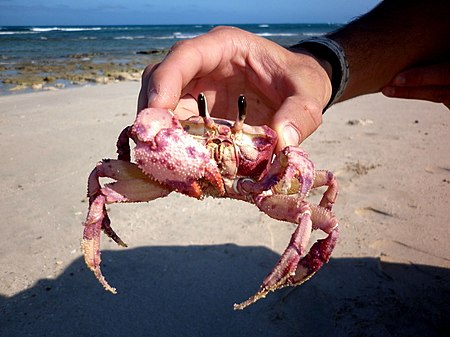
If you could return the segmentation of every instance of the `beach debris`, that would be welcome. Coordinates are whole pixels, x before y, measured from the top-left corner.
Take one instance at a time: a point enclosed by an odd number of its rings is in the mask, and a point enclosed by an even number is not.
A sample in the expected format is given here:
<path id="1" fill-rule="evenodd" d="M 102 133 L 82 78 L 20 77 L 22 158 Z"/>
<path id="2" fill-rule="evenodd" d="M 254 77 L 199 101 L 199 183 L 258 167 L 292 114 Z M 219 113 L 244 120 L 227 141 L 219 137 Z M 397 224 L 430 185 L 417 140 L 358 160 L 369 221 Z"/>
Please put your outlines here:
<path id="1" fill-rule="evenodd" d="M 353 172 L 357 175 L 364 175 L 368 174 L 369 171 L 381 166 L 380 164 L 366 164 L 362 163 L 359 161 L 355 162 L 346 162 L 346 170 L 349 171 Z"/>
<path id="2" fill-rule="evenodd" d="M 352 125 L 352 126 L 356 125 L 360 125 L 364 126 L 373 124 L 374 123 L 373 120 L 367 119 L 353 119 L 355 120 L 351 120 L 347 121 L 347 125 Z"/>
<path id="3" fill-rule="evenodd" d="M 234 122 L 210 117 L 205 96 L 201 93 L 198 97 L 199 116 L 193 116 L 186 120 L 178 120 L 170 110 L 153 108 L 145 109 L 139 113 L 133 125 L 125 128 L 119 136 L 117 143 L 118 160 L 106 159 L 98 163 L 89 176 L 88 183 L 89 208 L 85 223 L 81 247 L 86 263 L 106 290 L 116 294 L 116 289 L 110 286 L 102 274 L 100 267 L 100 237 L 102 231 L 121 246 L 127 247 L 112 228 L 105 204 L 128 202 L 145 202 L 164 197 L 174 191 L 199 199 L 207 196 L 232 198 L 252 203 L 272 218 L 297 224 L 287 247 L 271 272 L 266 276 L 257 292 L 246 301 L 234 305 L 234 309 L 242 309 L 264 297 L 270 292 L 284 287 L 300 285 L 314 275 L 329 259 L 338 239 L 338 222 L 332 211 L 338 192 L 337 182 L 331 171 L 315 169 L 306 152 L 295 146 L 288 146 L 274 156 L 278 134 L 267 126 L 250 126 L 244 123 L 246 112 L 246 101 L 244 96 L 239 96 L 237 117 Z M 327 187 L 318 205 L 309 203 L 306 198 L 312 188 Z M 326 238 L 317 240 L 307 253 L 311 232 L 318 228 L 327 234 Z M 131 160 L 130 138 L 134 141 L 134 164 Z M 115 181 L 103 185 L 99 182 L 103 176 Z"/>
<path id="4" fill-rule="evenodd" d="M 395 215 L 391 212 L 387 211 L 377 208 L 370 206 L 365 207 L 359 208 L 355 210 L 355 213 L 359 215 L 365 215 L 369 212 L 372 212 L 381 215 L 391 217 L 395 217 Z"/>

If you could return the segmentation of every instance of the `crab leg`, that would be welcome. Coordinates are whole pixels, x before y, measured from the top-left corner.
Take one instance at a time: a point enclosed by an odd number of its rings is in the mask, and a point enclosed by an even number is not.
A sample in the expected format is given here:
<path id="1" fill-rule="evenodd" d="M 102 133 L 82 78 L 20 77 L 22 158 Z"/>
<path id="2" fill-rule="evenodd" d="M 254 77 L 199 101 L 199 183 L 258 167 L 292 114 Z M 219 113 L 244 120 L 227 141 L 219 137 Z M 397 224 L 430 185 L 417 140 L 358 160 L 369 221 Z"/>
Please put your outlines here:
<path id="1" fill-rule="evenodd" d="M 116 294 L 116 289 L 110 286 L 101 273 L 100 265 L 101 261 L 100 254 L 100 236 L 102 230 L 117 243 L 121 246 L 126 247 L 126 245 L 114 231 L 110 225 L 110 221 L 106 209 L 106 204 L 121 202 L 133 202 L 148 201 L 168 195 L 171 191 L 167 188 L 147 177 L 135 164 L 119 160 L 105 160 L 98 163 L 89 176 L 88 185 L 88 193 L 90 206 L 84 226 L 83 239 L 81 245 L 82 250 L 86 264 L 106 290 Z M 117 180 L 102 187 L 101 188 L 99 177 L 106 177 Z"/>
<path id="2" fill-rule="evenodd" d="M 337 226 L 337 221 L 333 214 L 328 210 L 320 206 L 312 206 L 307 202 L 301 201 L 299 205 L 296 196 L 278 195 L 268 196 L 260 196 L 256 198 L 255 203 L 261 210 L 273 218 L 298 223 L 297 227 L 292 236 L 289 244 L 272 271 L 263 281 L 259 291 L 247 300 L 239 304 L 234 305 L 234 310 L 241 310 L 260 299 L 265 297 L 269 292 L 288 286 L 301 284 L 310 278 L 324 263 L 328 262 L 337 240 L 338 235 Z M 308 254 L 302 258 L 305 253 L 313 226 L 313 222 L 315 227 L 319 228 L 328 234 L 328 237 L 315 243 Z"/>
<path id="3" fill-rule="evenodd" d="M 331 210 L 336 200 L 338 192 L 338 184 L 336 179 L 333 173 L 327 170 L 317 170 L 315 172 L 314 183 L 313 188 L 324 186 L 328 187 L 324 193 L 319 205 L 329 210 Z"/>

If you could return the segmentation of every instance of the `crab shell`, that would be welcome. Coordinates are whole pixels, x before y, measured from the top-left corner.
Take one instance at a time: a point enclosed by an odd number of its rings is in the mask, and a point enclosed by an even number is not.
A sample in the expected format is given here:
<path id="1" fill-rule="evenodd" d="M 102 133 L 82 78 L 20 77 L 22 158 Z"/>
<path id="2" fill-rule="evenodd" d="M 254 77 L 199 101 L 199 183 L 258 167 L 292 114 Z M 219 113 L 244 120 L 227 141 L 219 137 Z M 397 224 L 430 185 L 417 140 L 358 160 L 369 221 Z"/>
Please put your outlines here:
<path id="1" fill-rule="evenodd" d="M 149 176 L 174 190 L 194 197 L 201 198 L 206 190 L 208 194 L 220 196 L 225 194 L 224 181 L 233 180 L 239 176 L 251 178 L 257 180 L 266 173 L 272 158 L 277 139 L 276 132 L 267 126 L 251 126 L 241 123 L 214 118 L 206 119 L 197 115 L 183 121 L 178 121 L 171 110 L 150 108 L 140 112 L 131 128 L 130 136 L 136 144 L 134 151 L 136 162 L 140 169 Z"/>

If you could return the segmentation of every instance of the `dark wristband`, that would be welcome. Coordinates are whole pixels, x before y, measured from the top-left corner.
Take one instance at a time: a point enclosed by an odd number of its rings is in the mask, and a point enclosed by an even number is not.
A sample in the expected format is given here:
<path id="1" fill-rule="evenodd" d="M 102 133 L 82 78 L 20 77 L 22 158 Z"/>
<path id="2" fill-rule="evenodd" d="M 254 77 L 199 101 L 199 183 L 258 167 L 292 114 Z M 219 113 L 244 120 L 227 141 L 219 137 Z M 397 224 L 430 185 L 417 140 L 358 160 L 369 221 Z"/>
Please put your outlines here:
<path id="1" fill-rule="evenodd" d="M 306 39 L 291 47 L 293 49 L 297 48 L 302 49 L 323 60 L 327 61 L 332 66 L 332 75 L 331 79 L 332 89 L 332 94 L 330 100 L 323 110 L 323 113 L 342 96 L 347 84 L 349 76 L 349 66 L 344 52 L 341 46 L 337 42 L 325 37 L 315 37 Z"/>

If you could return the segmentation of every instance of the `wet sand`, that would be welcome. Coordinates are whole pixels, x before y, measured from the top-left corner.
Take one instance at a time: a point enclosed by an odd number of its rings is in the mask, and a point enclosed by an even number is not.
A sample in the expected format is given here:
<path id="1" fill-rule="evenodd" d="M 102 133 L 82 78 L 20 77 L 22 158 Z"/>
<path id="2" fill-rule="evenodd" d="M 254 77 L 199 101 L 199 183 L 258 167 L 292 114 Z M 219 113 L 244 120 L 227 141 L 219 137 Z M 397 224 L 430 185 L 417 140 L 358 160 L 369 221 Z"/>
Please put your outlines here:
<path id="1" fill-rule="evenodd" d="M 134 120 L 139 82 L 124 82 L 108 85 L 4 96 L 0 97 L 1 186 L 0 293 L 0 336 L 126 336 L 277 336 L 446 336 L 449 330 L 450 302 L 450 207 L 450 113 L 444 106 L 425 102 L 388 99 L 380 95 L 371 95 L 337 105 L 326 113 L 323 126 L 303 144 L 318 168 L 328 168 L 337 174 L 341 191 L 334 211 L 340 220 L 341 236 L 331 261 L 309 281 L 300 287 L 280 290 L 243 311 L 233 311 L 233 303 L 242 301 L 255 292 L 287 244 L 295 226 L 271 219 L 251 205 L 231 200 L 208 199 L 199 201 L 175 194 L 146 204 L 109 205 L 112 225 L 130 248 L 122 249 L 103 236 L 103 271 L 110 283 L 118 289 L 117 296 L 105 292 L 84 264 L 79 249 L 87 204 L 85 195 L 87 175 L 99 159 L 115 157 L 115 140 L 122 128 Z"/>

